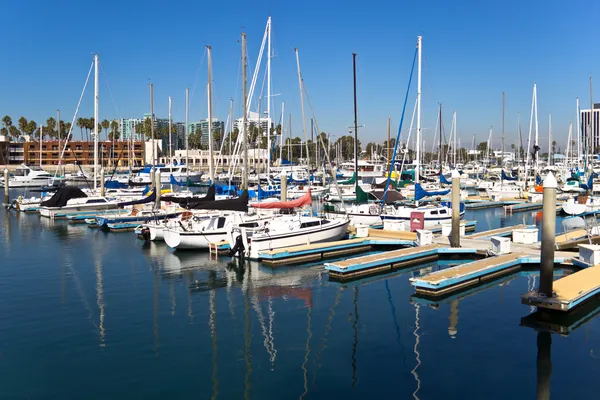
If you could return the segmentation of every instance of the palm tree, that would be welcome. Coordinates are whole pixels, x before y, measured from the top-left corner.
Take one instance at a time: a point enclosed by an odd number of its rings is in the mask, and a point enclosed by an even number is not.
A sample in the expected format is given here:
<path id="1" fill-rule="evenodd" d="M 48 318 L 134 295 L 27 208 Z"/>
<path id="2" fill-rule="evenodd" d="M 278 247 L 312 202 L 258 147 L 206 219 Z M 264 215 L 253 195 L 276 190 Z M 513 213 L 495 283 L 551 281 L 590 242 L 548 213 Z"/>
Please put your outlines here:
<path id="1" fill-rule="evenodd" d="M 18 139 L 20 135 L 20 131 L 14 126 L 11 125 L 8 130 L 9 135 L 15 140 L 17 140 Z"/>
<path id="2" fill-rule="evenodd" d="M 18 121 L 18 125 L 20 132 L 21 135 L 25 135 L 25 133 L 28 122 L 26 118 L 22 116 L 23 117 L 20 117 Z"/>
<path id="3" fill-rule="evenodd" d="M 81 137 L 82 141 L 83 139 L 83 128 L 86 126 L 84 118 L 81 118 L 81 117 L 77 119 L 76 124 L 80 129 Z"/>
<path id="4" fill-rule="evenodd" d="M 49 117 L 46 122 L 46 130 L 45 134 L 52 138 L 56 137 L 56 121 L 53 117 Z"/>
<path id="5" fill-rule="evenodd" d="M 109 135 L 109 139 L 112 140 L 118 140 L 120 136 L 119 131 L 119 125 L 118 121 L 114 120 L 110 122 L 110 127 L 111 131 Z"/>
<path id="6" fill-rule="evenodd" d="M 108 138 L 107 130 L 110 128 L 110 122 L 106 119 L 105 119 L 101 122 L 101 126 L 104 130 L 105 136 L 107 140 Z"/>
<path id="7" fill-rule="evenodd" d="M 26 129 L 25 131 L 27 135 L 36 137 L 37 131 L 37 124 L 34 120 L 30 120 L 27 124 Z"/>
<path id="8" fill-rule="evenodd" d="M 12 125 L 12 120 L 10 116 L 6 115 L 2 118 L 2 121 L 7 131 Z"/>

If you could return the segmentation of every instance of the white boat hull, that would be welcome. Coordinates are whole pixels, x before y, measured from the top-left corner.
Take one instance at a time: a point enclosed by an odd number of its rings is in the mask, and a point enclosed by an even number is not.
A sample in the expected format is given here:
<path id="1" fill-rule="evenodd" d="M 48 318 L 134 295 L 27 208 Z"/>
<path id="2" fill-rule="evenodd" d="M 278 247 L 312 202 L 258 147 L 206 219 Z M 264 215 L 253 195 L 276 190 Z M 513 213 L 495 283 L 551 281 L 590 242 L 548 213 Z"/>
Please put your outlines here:
<path id="1" fill-rule="evenodd" d="M 163 229 L 163 237 L 166 244 L 170 247 L 176 249 L 208 249 L 210 243 L 215 243 L 229 239 L 228 238 L 228 232 L 224 229 L 207 232 L 196 232 L 192 231 L 188 232 L 184 232 L 179 230 L 169 229 Z"/>
<path id="2" fill-rule="evenodd" d="M 329 224 L 325 225 L 320 229 L 306 232 L 293 232 L 271 236 L 268 234 L 255 234 L 252 238 L 250 245 L 249 258 L 257 260 L 260 259 L 260 253 L 271 250 L 282 248 L 332 241 L 341 239 L 346 235 L 348 224 L 351 222 L 347 220 L 331 220 Z"/>
<path id="3" fill-rule="evenodd" d="M 84 212 L 92 212 L 108 210 L 118 208 L 117 203 L 102 203 L 98 204 L 88 204 L 90 205 L 83 204 L 74 206 L 56 207 L 40 207 L 39 212 L 42 217 L 50 218 L 54 218 L 58 215 L 73 213 Z"/>

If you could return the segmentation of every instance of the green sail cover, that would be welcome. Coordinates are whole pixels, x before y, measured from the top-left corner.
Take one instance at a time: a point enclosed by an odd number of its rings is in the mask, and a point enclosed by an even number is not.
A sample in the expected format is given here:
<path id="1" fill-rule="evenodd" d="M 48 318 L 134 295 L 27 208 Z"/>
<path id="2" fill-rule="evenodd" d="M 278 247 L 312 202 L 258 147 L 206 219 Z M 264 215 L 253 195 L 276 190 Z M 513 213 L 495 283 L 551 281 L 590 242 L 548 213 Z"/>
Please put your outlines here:
<path id="1" fill-rule="evenodd" d="M 403 188 L 414 183 L 412 180 L 402 180 L 396 184 L 396 189 L 401 188 Z"/>
<path id="2" fill-rule="evenodd" d="M 367 203 L 368 201 L 368 194 L 362 190 L 360 186 L 356 185 L 355 191 L 356 193 L 356 203 L 358 204 Z"/>
<path id="3" fill-rule="evenodd" d="M 356 173 L 354 173 L 352 177 L 350 179 L 343 181 L 338 181 L 338 184 L 343 185 L 347 185 L 356 183 Z"/>

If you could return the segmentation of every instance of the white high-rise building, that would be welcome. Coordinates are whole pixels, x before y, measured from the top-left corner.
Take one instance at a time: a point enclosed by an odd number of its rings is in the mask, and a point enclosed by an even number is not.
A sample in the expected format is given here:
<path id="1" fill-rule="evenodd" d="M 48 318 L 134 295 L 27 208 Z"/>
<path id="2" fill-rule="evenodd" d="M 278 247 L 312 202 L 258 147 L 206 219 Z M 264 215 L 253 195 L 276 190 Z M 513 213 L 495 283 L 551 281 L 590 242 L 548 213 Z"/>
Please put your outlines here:
<path id="1" fill-rule="evenodd" d="M 591 114 L 590 109 L 581 110 L 581 131 L 582 143 L 586 143 L 586 138 L 589 138 L 591 134 L 592 142 L 592 148 L 588 150 L 588 154 L 596 152 L 600 150 L 600 103 L 595 103 L 593 107 L 593 120 L 590 118 Z"/>
<path id="2" fill-rule="evenodd" d="M 260 123 L 261 132 L 266 135 L 270 128 L 273 128 L 272 122 L 271 118 L 267 118 L 266 116 L 261 116 L 258 112 L 254 112 L 250 111 L 247 121 L 249 127 L 258 126 Z M 234 129 L 236 128 L 241 131 L 242 124 L 243 122 L 243 118 L 238 118 L 234 123 Z"/>

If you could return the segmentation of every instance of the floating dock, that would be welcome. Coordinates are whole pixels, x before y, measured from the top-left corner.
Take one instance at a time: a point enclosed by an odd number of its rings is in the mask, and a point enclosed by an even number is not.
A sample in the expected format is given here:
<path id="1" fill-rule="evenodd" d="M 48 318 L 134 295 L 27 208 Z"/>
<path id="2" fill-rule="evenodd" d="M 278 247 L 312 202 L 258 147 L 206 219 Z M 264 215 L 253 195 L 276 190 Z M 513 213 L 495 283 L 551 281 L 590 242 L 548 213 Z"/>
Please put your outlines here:
<path id="1" fill-rule="evenodd" d="M 498 236 L 505 237 L 512 236 L 513 230 L 520 229 L 524 229 L 530 227 L 535 227 L 531 226 L 522 224 L 520 225 L 511 226 L 480 232 L 476 233 L 466 236 L 467 239 L 484 239 L 489 238 L 493 236 Z"/>
<path id="2" fill-rule="evenodd" d="M 505 213 L 514 213 L 521 212 L 538 210 L 542 209 L 543 202 L 535 202 L 533 203 L 525 203 L 509 205 L 505 205 L 504 208 Z"/>
<path id="3" fill-rule="evenodd" d="M 449 256 L 460 256 L 481 257 L 486 254 L 479 252 L 475 249 L 459 248 L 449 248 L 440 244 L 431 244 L 429 245 L 402 249 L 379 253 L 336 262 L 325 264 L 325 269 L 329 272 L 330 279 L 339 280 L 344 280 L 355 279 L 361 277 L 395 270 L 429 262 L 436 261 L 443 254 Z"/>
<path id="4" fill-rule="evenodd" d="M 471 232 L 475 231 L 476 227 L 476 222 L 478 221 L 461 221 L 461 224 L 465 223 L 464 224 L 466 233 L 467 232 Z M 439 224 L 431 228 L 426 229 L 430 231 L 435 235 L 440 234 L 441 234 L 442 230 L 442 226 L 443 225 Z"/>
<path id="5" fill-rule="evenodd" d="M 557 280 L 553 282 L 553 296 L 549 298 L 540 294 L 536 291 L 526 293 L 522 297 L 522 303 L 540 308 L 567 312 L 584 302 L 600 295 L 600 267 L 590 267 Z"/>
<path id="6" fill-rule="evenodd" d="M 422 276 L 409 279 L 418 294 L 430 296 L 440 296 L 482 283 L 514 272 L 520 268 L 521 263 L 520 259 L 525 255 L 518 253 L 514 253 L 493 257 L 487 258 L 438 271 Z"/>
<path id="7" fill-rule="evenodd" d="M 416 236 L 414 233 L 414 239 L 404 239 L 390 235 L 397 232 L 379 231 L 388 234 L 388 236 L 383 236 L 359 238 L 330 242 L 312 244 L 272 250 L 259 253 L 259 258 L 264 265 L 274 266 L 296 264 L 311 261 L 315 261 L 355 254 L 372 250 L 377 247 L 386 246 L 407 246 L 414 247 Z M 412 233 L 410 232 L 398 232 L 399 233 Z"/>
<path id="8" fill-rule="evenodd" d="M 419 277 L 411 278 L 412 285 L 415 287 L 417 294 L 430 297 L 443 296 L 477 285 L 487 282 L 518 271 L 525 265 L 530 264 L 537 264 L 541 261 L 539 257 L 532 257 L 524 253 L 516 252 L 487 258 L 438 271 Z M 560 264 L 564 263 L 564 258 L 559 257 L 555 259 L 555 263 Z"/>

